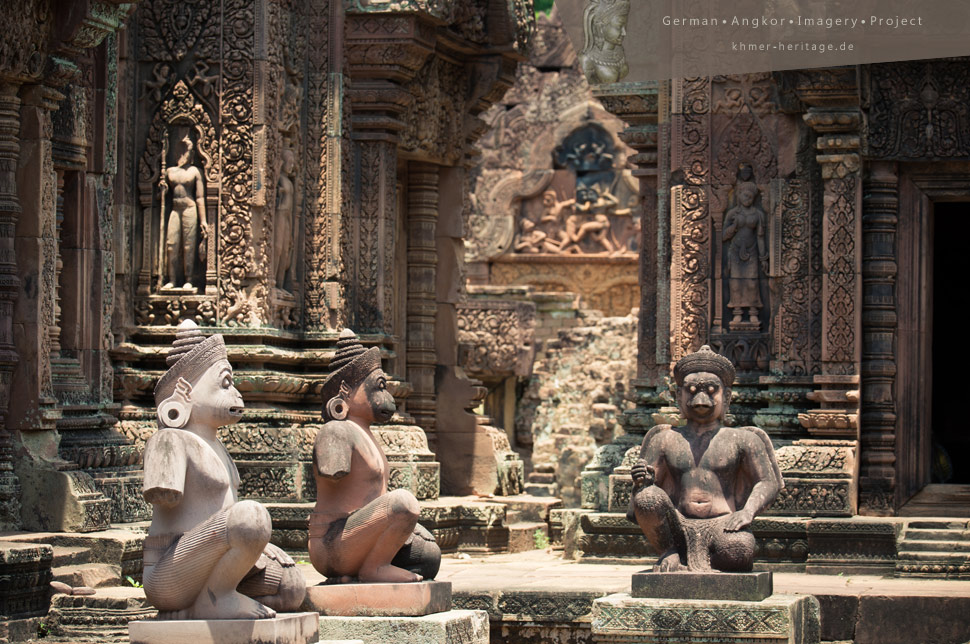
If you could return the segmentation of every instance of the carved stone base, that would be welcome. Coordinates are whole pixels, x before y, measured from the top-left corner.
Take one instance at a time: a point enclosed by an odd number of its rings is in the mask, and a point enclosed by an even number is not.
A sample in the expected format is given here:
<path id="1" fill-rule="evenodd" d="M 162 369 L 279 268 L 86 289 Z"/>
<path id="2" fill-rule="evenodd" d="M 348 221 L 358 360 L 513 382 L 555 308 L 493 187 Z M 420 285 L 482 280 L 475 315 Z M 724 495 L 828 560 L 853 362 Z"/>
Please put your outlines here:
<path id="1" fill-rule="evenodd" d="M 440 487 L 440 463 L 436 462 L 434 453 L 429 449 L 426 435 L 420 427 L 414 425 L 396 424 L 374 427 L 374 434 L 381 443 L 386 455 L 391 469 L 390 474 L 389 489 L 406 489 L 412 492 L 418 500 L 432 500 L 438 498 Z"/>
<path id="2" fill-rule="evenodd" d="M 785 486 L 765 514 L 779 516 L 853 516 L 856 512 L 856 490 L 858 482 L 857 440 L 796 440 L 792 445 L 779 448 L 776 453 L 785 481 Z"/>
<path id="3" fill-rule="evenodd" d="M 48 611 L 50 590 L 49 584 L 52 578 L 51 567 L 53 556 L 53 550 L 50 545 L 15 542 L 0 542 L 0 614 L 3 620 L 26 618 L 45 615 Z"/>
<path id="4" fill-rule="evenodd" d="M 638 599 L 626 594 L 615 594 L 594 601 L 592 613 L 592 642 L 626 642 L 642 644 L 674 644 L 704 641 L 737 644 L 817 644 L 820 640 L 819 602 L 812 596 L 772 595 L 764 600 L 756 602 L 715 600 L 663 599 Z"/>
<path id="5" fill-rule="evenodd" d="M 61 470 L 24 467 L 17 470 L 23 492 L 21 496 L 23 527 L 28 530 L 64 532 L 90 532 L 107 529 L 110 524 L 112 502 L 102 495 L 91 476 L 84 472 L 76 470 Z"/>
<path id="6" fill-rule="evenodd" d="M 55 595 L 52 599 L 48 621 L 51 631 L 72 642 L 128 642 L 129 622 L 154 618 L 158 611 L 147 604 L 143 591 L 132 587 L 124 596 L 89 596 Z"/>
<path id="7" fill-rule="evenodd" d="M 303 608 L 327 616 L 417 617 L 452 610 L 452 587 L 450 582 L 427 581 L 418 583 L 376 583 L 320 584 L 308 587 Z"/>
<path id="8" fill-rule="evenodd" d="M 643 571 L 632 576 L 631 587 L 631 595 L 635 598 L 659 598 L 700 600 L 704 599 L 759 602 L 773 594 L 772 572 L 724 573 L 712 572 L 708 573 L 674 572 L 670 573 Z"/>
<path id="9" fill-rule="evenodd" d="M 322 640 L 349 640 L 358 639 L 367 642 L 420 642 L 424 644 L 489 644 L 489 625 L 487 612 L 480 610 L 453 610 L 419 617 L 321 617 L 319 634 Z"/>
<path id="10" fill-rule="evenodd" d="M 240 642 L 258 642 L 262 644 L 311 644 L 319 641 L 316 613 L 283 613 L 272 619 L 249 620 L 239 619 L 215 620 L 186 620 L 138 621 L 129 623 L 130 644 L 234 644 Z"/>

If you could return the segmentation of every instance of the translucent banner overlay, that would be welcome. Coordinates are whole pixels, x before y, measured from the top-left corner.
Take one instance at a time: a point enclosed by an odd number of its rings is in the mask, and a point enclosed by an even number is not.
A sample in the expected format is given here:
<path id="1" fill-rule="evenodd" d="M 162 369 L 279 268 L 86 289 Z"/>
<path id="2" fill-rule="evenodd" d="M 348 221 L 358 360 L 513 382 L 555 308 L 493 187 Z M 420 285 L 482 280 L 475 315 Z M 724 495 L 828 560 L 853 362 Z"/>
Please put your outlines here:
<path id="1" fill-rule="evenodd" d="M 734 0 L 730 2 L 706 0 L 554 0 L 569 36 L 580 57 L 581 65 L 591 83 L 630 82 L 671 78 L 760 72 L 970 55 L 970 0 L 860 0 L 852 3 L 841 0 Z"/>

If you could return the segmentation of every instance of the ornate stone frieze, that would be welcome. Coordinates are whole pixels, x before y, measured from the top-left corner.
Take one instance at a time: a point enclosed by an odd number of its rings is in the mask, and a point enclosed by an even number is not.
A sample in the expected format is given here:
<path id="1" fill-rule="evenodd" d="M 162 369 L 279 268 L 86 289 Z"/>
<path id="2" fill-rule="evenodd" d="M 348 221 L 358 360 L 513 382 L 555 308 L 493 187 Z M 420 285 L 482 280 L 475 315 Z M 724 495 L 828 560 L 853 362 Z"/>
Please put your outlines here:
<path id="1" fill-rule="evenodd" d="M 970 116 L 965 108 L 970 98 L 970 75 L 965 58 L 931 61 L 907 61 L 869 65 L 869 81 L 870 101 L 867 142 L 869 155 L 876 158 L 896 159 L 956 158 L 970 156 Z"/>
<path id="2" fill-rule="evenodd" d="M 483 374 L 525 376 L 531 373 L 534 354 L 535 318 L 535 305 L 531 302 L 476 298 L 460 303 L 458 310 L 458 338 L 460 349 L 459 362 L 472 376 L 479 377 Z"/>

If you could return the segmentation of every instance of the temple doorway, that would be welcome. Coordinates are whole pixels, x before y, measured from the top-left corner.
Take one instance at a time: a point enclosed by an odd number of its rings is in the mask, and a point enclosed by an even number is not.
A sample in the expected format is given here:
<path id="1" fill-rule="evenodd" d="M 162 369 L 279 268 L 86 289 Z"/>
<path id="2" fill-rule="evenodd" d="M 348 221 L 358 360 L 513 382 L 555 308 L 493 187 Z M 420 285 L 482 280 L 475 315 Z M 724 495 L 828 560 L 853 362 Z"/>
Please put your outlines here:
<path id="1" fill-rule="evenodd" d="M 934 204 L 933 227 L 932 376 L 931 483 L 970 484 L 970 433 L 966 425 L 966 398 L 959 383 L 966 375 L 960 363 L 958 347 L 964 344 L 967 336 L 966 317 L 959 312 L 963 305 L 963 289 L 957 287 L 959 278 L 970 270 L 970 257 L 967 253 L 966 241 L 970 236 L 970 202 L 945 202 Z"/>
<path id="2" fill-rule="evenodd" d="M 962 313 L 963 290 L 956 281 L 970 269 L 970 255 L 966 252 L 965 240 L 970 238 L 970 201 L 941 201 L 930 203 L 924 229 L 923 260 L 925 293 L 923 298 L 923 328 L 926 335 L 924 346 L 931 358 L 922 370 L 928 386 L 922 391 L 929 394 L 929 413 L 922 416 L 927 422 L 919 430 L 918 457 L 924 464 L 921 489 L 899 509 L 900 516 L 970 516 L 970 433 L 965 425 L 967 395 L 962 392 L 961 382 L 964 378 L 958 356 L 966 337 L 965 317 Z M 904 274 L 907 268 L 901 264 L 899 273 Z"/>

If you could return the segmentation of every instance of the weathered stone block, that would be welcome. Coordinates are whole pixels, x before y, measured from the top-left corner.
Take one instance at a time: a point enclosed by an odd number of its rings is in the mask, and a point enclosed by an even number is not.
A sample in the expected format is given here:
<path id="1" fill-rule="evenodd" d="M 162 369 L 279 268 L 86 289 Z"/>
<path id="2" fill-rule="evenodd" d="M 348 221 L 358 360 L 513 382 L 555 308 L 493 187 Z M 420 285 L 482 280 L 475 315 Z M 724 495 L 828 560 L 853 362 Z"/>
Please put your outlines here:
<path id="1" fill-rule="evenodd" d="M 615 594 L 593 601 L 592 632 L 594 642 L 634 642 L 642 644 L 672 644 L 704 641 L 737 644 L 767 644 L 773 642 L 789 644 L 816 644 L 820 641 L 819 604 L 813 596 L 773 595 L 761 602 L 644 598 L 633 598 L 626 594 Z"/>
<path id="2" fill-rule="evenodd" d="M 53 551 L 50 545 L 14 542 L 0 542 L 0 617 L 4 621 L 11 618 L 24 618 L 46 614 L 49 604 L 49 583 L 51 579 L 51 567 Z"/>
<path id="3" fill-rule="evenodd" d="M 375 583 L 321 584 L 308 587 L 303 607 L 324 616 L 341 616 L 416 617 L 452 610 L 452 587 L 450 582 L 426 581 L 418 583 Z"/>
<path id="4" fill-rule="evenodd" d="M 411 644 L 489 644 L 489 626 L 487 613 L 479 610 L 454 610 L 420 617 L 320 617 L 320 639 L 359 639 L 365 642 L 407 642 Z"/>
<path id="5" fill-rule="evenodd" d="M 131 644 L 237 644 L 241 642 L 257 642 L 261 644 L 312 644 L 318 642 L 317 621 L 319 616 L 315 613 L 278 614 L 274 619 L 248 620 L 237 619 L 221 620 L 150 620 L 132 622 L 129 626 Z"/>
<path id="6" fill-rule="evenodd" d="M 631 597 L 638 598 L 706 599 L 742 601 L 761 601 L 773 593 L 772 572 L 735 573 L 653 572 L 644 571 L 633 575 L 631 585 Z"/>

